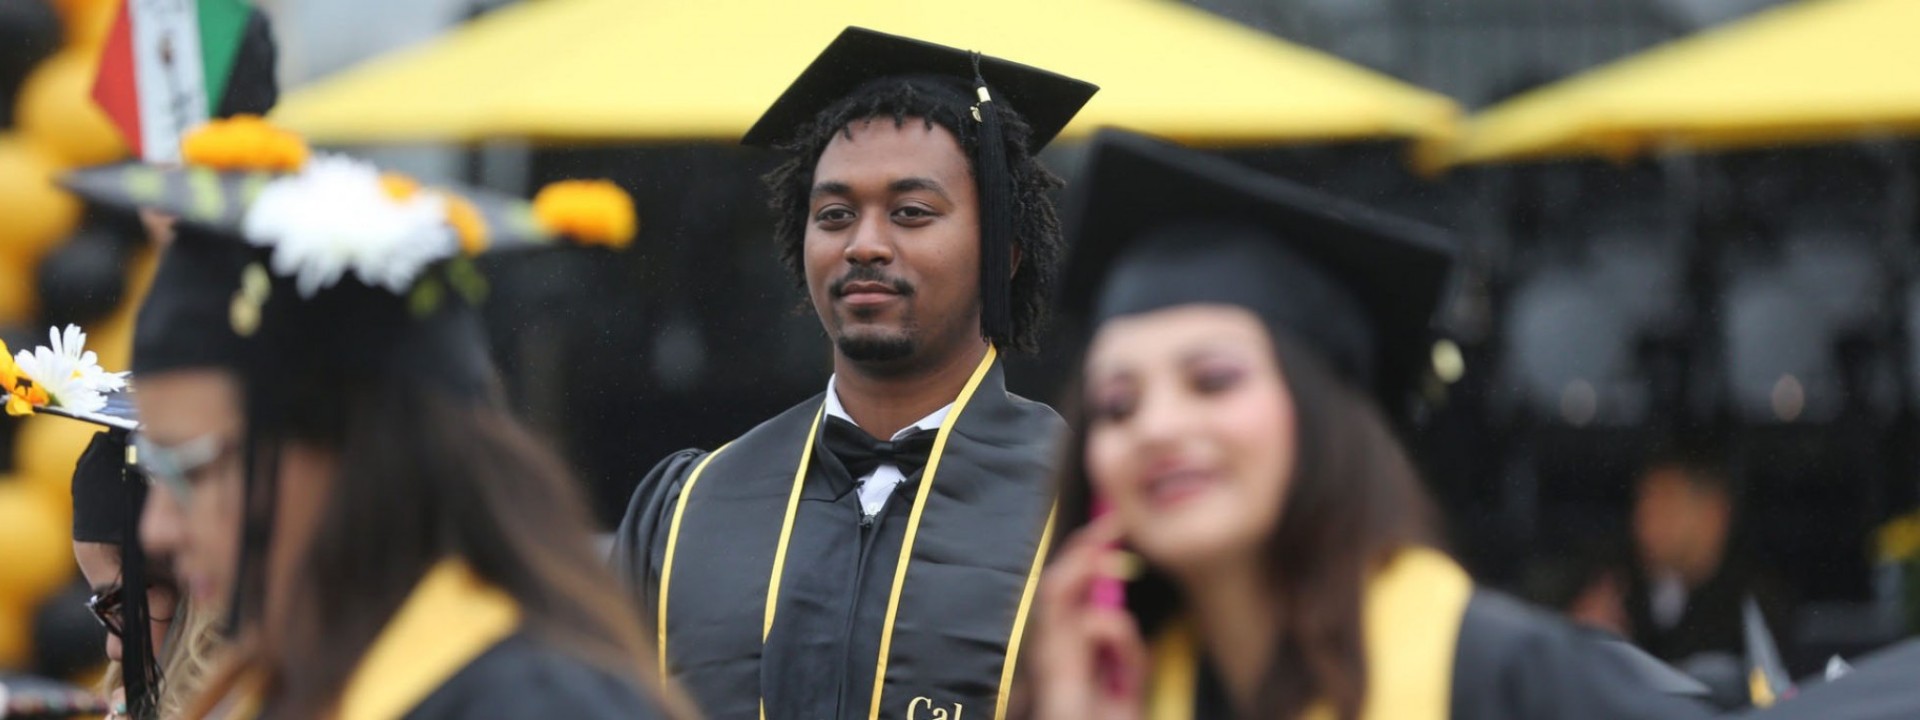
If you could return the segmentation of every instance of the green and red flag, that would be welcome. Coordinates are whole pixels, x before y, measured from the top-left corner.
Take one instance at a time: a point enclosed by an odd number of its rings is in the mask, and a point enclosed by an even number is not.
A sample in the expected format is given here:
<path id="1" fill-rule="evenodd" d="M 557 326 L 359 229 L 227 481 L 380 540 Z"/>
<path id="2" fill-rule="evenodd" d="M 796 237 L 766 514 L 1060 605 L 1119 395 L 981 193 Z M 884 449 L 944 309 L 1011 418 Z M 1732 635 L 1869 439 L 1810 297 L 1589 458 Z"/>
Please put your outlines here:
<path id="1" fill-rule="evenodd" d="M 247 0 L 120 0 L 104 47 L 92 95 L 137 155 L 150 162 L 177 162 L 181 136 L 212 117 L 225 90 L 251 10 Z"/>

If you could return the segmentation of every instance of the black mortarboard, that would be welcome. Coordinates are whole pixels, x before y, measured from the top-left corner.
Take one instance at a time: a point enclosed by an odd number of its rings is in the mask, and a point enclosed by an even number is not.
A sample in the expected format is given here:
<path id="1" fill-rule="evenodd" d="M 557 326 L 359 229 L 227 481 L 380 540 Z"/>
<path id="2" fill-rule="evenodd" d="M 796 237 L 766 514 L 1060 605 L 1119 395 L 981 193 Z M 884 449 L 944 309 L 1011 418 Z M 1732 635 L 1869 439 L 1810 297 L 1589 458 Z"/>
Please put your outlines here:
<path id="1" fill-rule="evenodd" d="M 1205 303 L 1240 305 L 1260 315 L 1270 328 L 1308 346 L 1358 387 L 1373 392 L 1387 412 L 1398 417 L 1415 380 L 1431 365 L 1429 325 L 1446 285 L 1453 258 L 1452 242 L 1442 231 L 1305 188 L 1234 163 L 1136 134 L 1109 130 L 1098 135 L 1066 209 L 1071 256 L 1063 288 L 1066 312 L 1094 322 L 1179 305 Z"/>
<path id="2" fill-rule="evenodd" d="M 868 82 L 885 78 L 920 76 L 946 78 L 963 82 L 969 104 L 979 102 L 973 95 L 973 80 L 981 77 L 989 87 L 992 99 L 1019 113 L 1032 130 L 1027 149 L 1036 152 L 1055 137 L 1099 89 L 1096 85 L 1045 70 L 991 56 L 979 55 L 977 76 L 973 52 L 858 27 L 848 27 L 807 67 L 743 136 L 743 144 L 770 148 L 789 141 L 821 113 Z"/>
<path id="3" fill-rule="evenodd" d="M 1019 141 L 1008 136 L 1006 112 L 1022 120 L 1029 129 L 1023 150 L 1034 154 L 1051 141 L 1098 90 L 1095 85 L 1041 69 L 964 50 L 857 27 L 848 27 L 803 71 L 741 139 L 745 145 L 774 148 L 791 143 L 846 98 L 880 83 L 904 83 L 954 106 L 956 117 L 972 117 L 977 128 L 950 128 L 960 135 L 978 138 L 972 163 L 980 204 L 982 333 L 991 340 L 1013 336 L 1011 313 L 1012 249 L 1016 243 L 1013 210 L 1015 191 L 1007 143 Z"/>

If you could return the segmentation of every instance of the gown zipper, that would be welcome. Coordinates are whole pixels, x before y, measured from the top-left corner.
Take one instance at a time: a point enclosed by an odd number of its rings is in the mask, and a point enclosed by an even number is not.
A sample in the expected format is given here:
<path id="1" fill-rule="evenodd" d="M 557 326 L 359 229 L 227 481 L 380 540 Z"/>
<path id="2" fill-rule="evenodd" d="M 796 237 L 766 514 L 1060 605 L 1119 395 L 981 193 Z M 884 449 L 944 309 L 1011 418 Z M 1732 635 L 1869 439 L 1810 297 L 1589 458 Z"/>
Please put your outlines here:
<path id="1" fill-rule="evenodd" d="M 878 526 L 898 493 L 899 486 L 895 486 L 895 492 L 889 494 L 875 513 L 870 515 L 863 512 L 859 522 L 861 545 L 845 619 L 842 638 L 846 638 L 843 648 L 843 659 L 841 665 L 841 678 L 836 690 L 835 717 L 845 717 L 846 694 L 848 687 L 848 669 L 852 666 L 853 644 L 853 634 L 859 615 L 858 611 L 871 550 L 879 534 Z"/>

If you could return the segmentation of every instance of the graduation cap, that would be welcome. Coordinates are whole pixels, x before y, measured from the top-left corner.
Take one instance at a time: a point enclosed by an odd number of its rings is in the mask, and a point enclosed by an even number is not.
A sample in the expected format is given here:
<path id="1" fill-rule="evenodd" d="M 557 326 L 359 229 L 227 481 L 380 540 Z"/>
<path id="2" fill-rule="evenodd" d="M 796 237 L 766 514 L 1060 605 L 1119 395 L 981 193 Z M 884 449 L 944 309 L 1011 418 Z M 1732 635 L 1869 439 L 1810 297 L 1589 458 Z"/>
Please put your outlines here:
<path id="1" fill-rule="evenodd" d="M 1769 707 L 1781 700 L 1793 698 L 1796 690 L 1774 638 L 1754 597 L 1750 595 L 1743 599 L 1741 609 L 1742 630 L 1748 668 L 1749 700 L 1756 707 Z"/>
<path id="2" fill-rule="evenodd" d="M 1099 88 L 1093 84 L 1027 65 L 946 46 L 858 27 L 847 27 L 800 75 L 744 135 L 743 144 L 769 148 L 784 147 L 824 120 L 843 101 L 873 87 L 889 83 L 906 84 L 947 106 L 955 118 L 971 118 L 973 126 L 947 128 L 959 136 L 977 138 L 972 164 L 980 201 L 982 334 L 995 340 L 1012 337 L 1011 301 L 1012 251 L 1015 241 L 1013 207 L 1015 191 L 1008 142 L 1023 142 L 1026 153 L 1036 153 L 1058 134 Z M 1009 118 L 1022 119 L 1030 132 L 1024 139 L 1007 137 Z"/>
<path id="3" fill-rule="evenodd" d="M 1770 707 L 1741 716 L 1759 720 L 1904 720 L 1920 716 L 1920 692 L 1915 691 L 1915 679 L 1920 677 L 1920 639 L 1910 639 L 1886 648 L 1859 660 L 1844 677 L 1806 686 L 1791 698 L 1784 698 Z"/>
<path id="4" fill-rule="evenodd" d="M 1271 328 L 1305 344 L 1359 388 L 1373 392 L 1389 415 L 1398 418 L 1416 381 L 1431 367 L 1429 324 L 1446 286 L 1454 254 L 1451 238 L 1437 229 L 1308 189 L 1237 164 L 1136 134 L 1110 130 L 1098 134 L 1066 208 L 1071 255 L 1063 285 L 1063 306 L 1068 313 L 1093 322 L 1187 304 L 1235 304 L 1257 313 Z"/>

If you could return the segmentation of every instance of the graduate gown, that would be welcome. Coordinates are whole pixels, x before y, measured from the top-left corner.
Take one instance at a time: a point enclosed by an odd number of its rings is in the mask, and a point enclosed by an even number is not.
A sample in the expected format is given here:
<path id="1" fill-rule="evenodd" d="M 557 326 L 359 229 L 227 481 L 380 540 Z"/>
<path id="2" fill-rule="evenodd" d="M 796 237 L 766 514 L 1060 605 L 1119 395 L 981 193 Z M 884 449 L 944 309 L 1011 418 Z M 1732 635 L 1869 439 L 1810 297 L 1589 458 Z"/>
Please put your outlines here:
<path id="1" fill-rule="evenodd" d="M 1051 408 L 1007 393 L 996 353 L 990 349 L 945 418 L 926 466 L 906 478 L 872 518 L 864 514 L 854 479 L 820 437 L 825 393 L 809 399 L 713 452 L 682 451 L 661 462 L 639 485 L 616 537 L 614 559 L 655 628 L 664 667 L 711 719 L 892 718 L 989 720 L 1004 713 L 1013 661 L 1051 531 L 1053 496 L 1049 467 L 1065 424 Z"/>
<path id="2" fill-rule="evenodd" d="M 1371 720 L 1521 720 L 1539 718 L 1570 720 L 1632 719 L 1683 720 L 1712 716 L 1697 700 L 1682 696 L 1698 685 L 1627 644 L 1582 630 L 1498 593 L 1474 587 L 1465 572 L 1441 553 L 1424 549 L 1404 550 L 1368 584 L 1363 615 L 1368 671 L 1368 692 L 1362 717 Z M 1148 716 L 1154 720 L 1224 720 L 1232 717 L 1228 698 L 1216 674 L 1200 659 L 1185 623 L 1176 622 L 1153 640 Z M 1333 717 L 1324 706 L 1308 712 L 1308 720 Z"/>
<path id="3" fill-rule="evenodd" d="M 633 682 L 547 646 L 520 629 L 520 609 L 513 599 L 479 580 L 463 562 L 443 561 L 426 575 L 374 641 L 344 688 L 336 716 L 339 720 L 434 720 L 457 718 L 593 718 L 651 720 L 666 717 L 654 700 Z M 229 704 L 230 711 L 216 711 L 214 717 L 271 718 L 273 712 L 259 712 L 253 698 L 239 697 Z"/>

